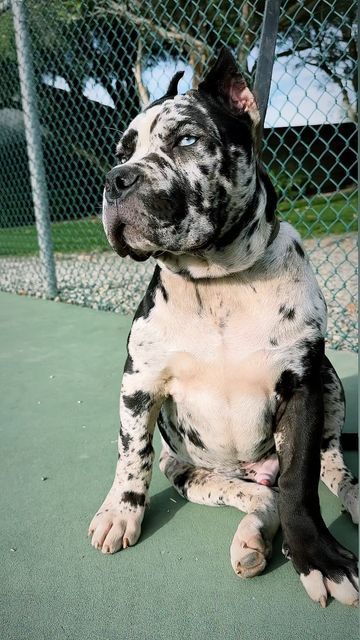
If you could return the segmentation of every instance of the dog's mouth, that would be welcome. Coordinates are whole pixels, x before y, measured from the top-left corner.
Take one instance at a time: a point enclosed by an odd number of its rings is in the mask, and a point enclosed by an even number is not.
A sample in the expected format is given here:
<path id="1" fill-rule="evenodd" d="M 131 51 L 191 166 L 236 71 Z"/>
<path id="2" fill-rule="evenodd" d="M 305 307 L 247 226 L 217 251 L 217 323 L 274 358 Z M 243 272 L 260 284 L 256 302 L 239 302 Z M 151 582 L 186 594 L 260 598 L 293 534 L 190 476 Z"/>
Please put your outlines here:
<path id="1" fill-rule="evenodd" d="M 152 252 L 146 252 L 135 249 L 125 240 L 124 234 L 125 228 L 129 225 L 119 222 L 116 227 L 113 233 L 113 239 L 111 243 L 114 250 L 120 257 L 124 257 L 129 256 L 134 260 L 139 262 L 146 261 L 152 254 Z"/>
<path id="2" fill-rule="evenodd" d="M 203 243 L 195 245 L 182 250 L 178 247 L 157 247 L 151 250 L 142 250 L 131 246 L 129 242 L 127 242 L 124 236 L 125 229 L 130 226 L 123 223 L 118 223 L 115 230 L 111 244 L 113 249 L 120 257 L 124 257 L 128 256 L 132 259 L 138 262 L 142 262 L 152 257 L 156 258 L 166 254 L 170 254 L 181 255 L 185 253 L 190 255 L 201 256 L 212 244 L 212 239 L 206 239 Z M 132 231 L 134 234 L 134 229 L 132 226 Z"/>
<path id="3" fill-rule="evenodd" d="M 164 239 L 162 243 L 159 237 L 155 242 L 149 239 L 145 228 L 132 223 L 118 221 L 113 220 L 107 231 L 108 240 L 113 250 L 122 258 L 128 256 L 132 259 L 138 262 L 143 262 L 152 257 L 156 258 L 167 254 L 180 255 L 186 254 L 201 257 L 213 243 L 213 234 L 201 241 L 196 242 L 192 245 L 182 247 L 181 244 L 176 237 Z"/>

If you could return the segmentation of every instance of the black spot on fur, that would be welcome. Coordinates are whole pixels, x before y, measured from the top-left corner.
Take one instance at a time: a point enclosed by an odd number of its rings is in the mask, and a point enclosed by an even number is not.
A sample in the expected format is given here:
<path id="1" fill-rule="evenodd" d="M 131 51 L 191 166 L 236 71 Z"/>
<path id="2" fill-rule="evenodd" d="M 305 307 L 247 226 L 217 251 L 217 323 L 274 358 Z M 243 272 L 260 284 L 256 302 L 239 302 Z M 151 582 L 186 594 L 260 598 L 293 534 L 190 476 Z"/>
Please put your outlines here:
<path id="1" fill-rule="evenodd" d="M 127 452 L 132 441 L 132 438 L 130 434 L 122 432 L 122 428 L 120 428 L 120 437 L 124 451 Z"/>
<path id="2" fill-rule="evenodd" d="M 156 265 L 152 278 L 149 284 L 146 292 L 136 312 L 134 318 L 134 322 L 139 318 L 147 319 L 155 303 L 155 296 L 157 288 L 160 282 L 160 266 Z"/>
<path id="3" fill-rule="evenodd" d="M 294 240 L 293 243 L 294 246 L 296 251 L 301 258 L 304 258 L 305 256 L 305 254 L 301 246 L 297 240 Z"/>
<path id="4" fill-rule="evenodd" d="M 279 314 L 282 315 L 282 318 L 288 320 L 293 320 L 295 316 L 295 309 L 292 307 L 288 307 L 284 304 L 282 304 L 279 308 Z"/>
<path id="5" fill-rule="evenodd" d="M 309 327 L 315 328 L 319 330 L 321 329 L 321 325 L 319 321 L 314 318 L 308 320 L 306 320 L 305 323 L 306 326 L 311 326 Z"/>
<path id="6" fill-rule="evenodd" d="M 297 389 L 300 383 L 299 376 L 291 370 L 285 370 L 281 375 L 275 386 L 275 391 L 280 397 L 282 399 L 286 401 L 290 399 L 295 389 Z"/>
<path id="7" fill-rule="evenodd" d="M 177 271 L 178 274 L 189 280 L 193 280 L 192 279 L 190 272 L 185 268 L 182 268 Z"/>
<path id="8" fill-rule="evenodd" d="M 148 440 L 148 441 L 144 448 L 139 451 L 139 456 L 142 458 L 151 456 L 154 450 L 152 444 L 150 440 Z"/>
<path id="9" fill-rule="evenodd" d="M 118 153 L 119 156 L 124 155 L 125 157 L 131 155 L 135 149 L 136 143 L 138 136 L 138 132 L 134 129 L 129 129 L 122 138 L 120 142 L 120 149 Z"/>
<path id="10" fill-rule="evenodd" d="M 220 249 L 225 247 L 233 242 L 239 236 L 240 232 L 247 228 L 247 227 L 251 222 L 255 214 L 258 205 L 259 195 L 259 191 L 258 189 L 254 192 L 253 196 L 242 214 L 236 222 L 222 235 L 218 239 L 215 243 L 216 248 Z"/>
<path id="11" fill-rule="evenodd" d="M 165 301 L 166 302 L 168 302 L 168 293 L 160 277 L 160 289 L 162 294 Z"/>
<path id="12" fill-rule="evenodd" d="M 151 124 L 150 129 L 150 133 L 152 133 L 159 120 L 160 114 L 157 114 L 154 119 L 152 123 Z"/>
<path id="13" fill-rule="evenodd" d="M 179 434 L 183 437 L 184 437 L 186 432 L 182 421 L 180 420 L 178 420 L 178 426 L 177 430 Z"/>
<path id="14" fill-rule="evenodd" d="M 131 506 L 135 507 L 144 506 L 145 502 L 145 496 L 143 493 L 139 493 L 132 491 L 127 491 L 123 493 L 122 497 L 122 501 L 125 502 L 129 503 Z"/>
<path id="15" fill-rule="evenodd" d="M 198 310 L 200 314 L 203 308 L 203 304 L 199 291 L 198 286 L 195 282 L 195 293 L 199 309 Z"/>
<path id="16" fill-rule="evenodd" d="M 209 174 L 209 167 L 206 165 L 199 164 L 198 168 L 203 175 L 208 176 Z"/>
<path id="17" fill-rule="evenodd" d="M 177 453 L 177 448 L 176 450 L 175 446 L 169 437 L 165 427 L 164 422 L 158 419 L 158 422 L 157 422 L 160 433 L 166 443 L 174 453 Z"/>
<path id="18" fill-rule="evenodd" d="M 149 394 L 143 391 L 139 390 L 130 395 L 123 395 L 123 401 L 126 408 L 130 410 L 135 417 L 141 415 L 144 411 L 148 409 L 150 404 L 151 399 Z"/>
<path id="19" fill-rule="evenodd" d="M 273 346 L 278 346 L 278 342 L 277 338 L 273 337 L 270 337 L 270 344 Z"/>
<path id="20" fill-rule="evenodd" d="M 153 163 L 156 167 L 164 170 L 170 167 L 171 167 L 171 165 L 169 161 L 165 158 L 157 153 L 153 152 L 147 155 L 147 164 Z"/>
<path id="21" fill-rule="evenodd" d="M 265 214 L 267 222 L 272 222 L 274 218 L 275 211 L 277 206 L 277 200 L 278 200 L 276 192 L 268 175 L 263 168 L 262 166 L 258 167 L 258 172 L 261 180 L 265 188 L 266 194 L 266 201 Z"/>
<path id="22" fill-rule="evenodd" d="M 206 448 L 203 442 L 198 433 L 194 428 L 190 428 L 187 433 L 188 439 L 197 447 L 204 449 Z"/>
<path id="23" fill-rule="evenodd" d="M 317 387 L 323 388 L 322 378 L 319 379 L 319 370 L 320 372 L 324 361 L 324 338 L 319 338 L 313 341 L 308 340 L 304 340 L 299 343 L 299 347 L 304 350 L 304 354 L 301 359 L 303 368 L 302 381 L 308 384 L 313 384 Z"/>
<path id="24" fill-rule="evenodd" d="M 133 360 L 130 354 L 128 354 L 125 364 L 124 369 L 124 373 L 130 374 L 134 373 L 133 362 Z"/>
<path id="25" fill-rule="evenodd" d="M 253 234 L 257 229 L 260 221 L 257 219 L 258 220 L 254 220 L 254 221 L 248 228 L 246 233 L 247 237 L 251 237 Z"/>
<path id="26" fill-rule="evenodd" d="M 173 482 L 174 484 L 184 497 L 187 497 L 187 493 L 188 487 L 185 486 L 190 483 L 194 476 L 194 470 L 190 468 L 188 468 L 183 472 L 179 474 L 178 474 L 173 478 Z"/>

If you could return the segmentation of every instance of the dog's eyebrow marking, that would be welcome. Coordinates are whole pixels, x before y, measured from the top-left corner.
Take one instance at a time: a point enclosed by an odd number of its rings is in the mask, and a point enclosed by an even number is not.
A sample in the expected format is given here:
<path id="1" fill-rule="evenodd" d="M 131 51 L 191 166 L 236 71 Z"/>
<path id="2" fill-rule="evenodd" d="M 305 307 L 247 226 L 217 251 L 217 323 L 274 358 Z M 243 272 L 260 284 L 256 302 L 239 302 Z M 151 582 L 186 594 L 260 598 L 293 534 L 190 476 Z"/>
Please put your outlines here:
<path id="1" fill-rule="evenodd" d="M 138 159 L 150 151 L 150 144 L 151 126 L 162 109 L 161 105 L 150 108 L 137 116 L 132 122 L 131 129 L 135 130 L 137 135 L 136 142 L 136 148 L 134 154 L 134 160 Z"/>
<path id="2" fill-rule="evenodd" d="M 152 133 L 159 120 L 160 114 L 158 113 L 151 124 L 150 129 L 150 133 Z"/>
<path id="3" fill-rule="evenodd" d="M 129 128 L 124 134 L 120 141 L 117 147 L 117 152 L 120 152 L 122 150 L 128 151 L 132 151 L 135 149 L 138 136 L 138 132 L 133 128 Z"/>
<path id="4" fill-rule="evenodd" d="M 190 135 L 199 136 L 204 134 L 205 130 L 203 127 L 201 127 L 195 122 L 188 118 L 184 118 L 184 119 L 177 122 L 176 126 L 170 126 L 167 122 L 167 128 L 164 132 L 162 136 L 166 144 L 170 143 L 172 141 L 177 141 L 181 136 L 186 135 Z"/>

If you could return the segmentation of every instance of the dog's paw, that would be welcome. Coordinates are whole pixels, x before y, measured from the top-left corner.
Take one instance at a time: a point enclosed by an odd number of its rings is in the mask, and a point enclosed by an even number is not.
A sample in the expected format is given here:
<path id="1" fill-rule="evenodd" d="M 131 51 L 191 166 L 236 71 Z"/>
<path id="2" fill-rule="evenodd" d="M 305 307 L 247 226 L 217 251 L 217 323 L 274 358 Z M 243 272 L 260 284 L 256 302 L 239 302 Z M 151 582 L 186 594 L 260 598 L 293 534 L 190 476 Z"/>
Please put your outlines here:
<path id="1" fill-rule="evenodd" d="M 359 599 L 358 586 L 358 580 L 356 576 L 350 575 L 350 580 L 344 573 L 342 576 L 330 578 L 325 577 L 319 570 L 313 569 L 306 575 L 300 573 L 300 579 L 307 593 L 312 600 L 319 603 L 321 607 L 326 607 L 328 594 L 343 604 L 353 606 L 358 606 Z"/>
<path id="2" fill-rule="evenodd" d="M 89 527 L 88 534 L 91 538 L 91 543 L 94 548 L 100 550 L 106 554 L 113 554 L 121 549 L 134 545 L 139 538 L 141 531 L 141 525 L 144 513 L 144 509 L 132 510 L 128 509 L 120 503 L 116 505 L 104 504 L 92 520 Z"/>
<path id="3" fill-rule="evenodd" d="M 359 601 L 357 569 L 357 561 L 354 555 L 334 540 L 330 535 L 319 535 L 316 540 L 309 541 L 305 544 L 297 544 L 293 550 L 285 543 L 285 548 L 295 567 L 300 575 L 300 579 L 306 591 L 311 599 L 319 603 L 321 607 L 326 607 L 328 595 L 330 595 L 344 605 L 357 606 Z"/>
<path id="4" fill-rule="evenodd" d="M 251 514 L 243 518 L 236 532 L 230 548 L 230 557 L 232 566 L 236 574 L 243 578 L 248 578 L 253 577 L 261 573 L 265 568 L 268 559 L 271 554 L 271 543 L 265 540 L 260 531 L 252 526 Z"/>

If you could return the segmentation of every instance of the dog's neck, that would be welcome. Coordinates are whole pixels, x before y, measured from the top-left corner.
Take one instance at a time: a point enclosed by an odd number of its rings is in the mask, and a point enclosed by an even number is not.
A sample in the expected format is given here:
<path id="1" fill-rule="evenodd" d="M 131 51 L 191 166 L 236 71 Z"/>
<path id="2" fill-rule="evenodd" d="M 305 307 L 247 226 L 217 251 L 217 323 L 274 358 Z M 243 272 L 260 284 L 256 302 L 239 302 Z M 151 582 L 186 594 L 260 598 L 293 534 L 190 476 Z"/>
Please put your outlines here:
<path id="1" fill-rule="evenodd" d="M 279 227 L 278 219 L 273 215 L 269 221 L 265 213 L 267 204 L 267 192 L 264 184 L 260 182 L 261 186 L 257 206 L 251 219 L 241 230 L 235 238 L 222 247 L 217 247 L 213 245 L 206 249 L 195 254 L 178 254 L 166 252 L 157 257 L 157 262 L 161 267 L 188 278 L 195 279 L 224 277 L 239 272 L 244 272 L 254 265 L 264 254 L 267 248 L 277 235 Z"/>

